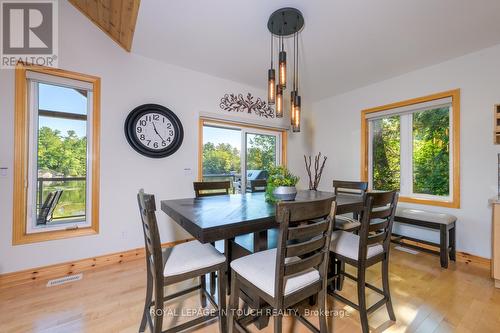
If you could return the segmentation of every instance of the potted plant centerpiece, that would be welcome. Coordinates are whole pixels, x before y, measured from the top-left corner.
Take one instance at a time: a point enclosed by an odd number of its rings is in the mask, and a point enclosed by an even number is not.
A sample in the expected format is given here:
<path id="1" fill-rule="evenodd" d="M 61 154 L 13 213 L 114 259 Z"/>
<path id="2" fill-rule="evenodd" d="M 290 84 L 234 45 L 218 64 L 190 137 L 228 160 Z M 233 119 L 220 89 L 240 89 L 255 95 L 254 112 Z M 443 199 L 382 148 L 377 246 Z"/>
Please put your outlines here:
<path id="1" fill-rule="evenodd" d="M 282 166 L 278 166 L 276 167 L 272 167 L 269 171 L 269 176 L 267 181 L 266 196 L 266 200 L 270 202 L 283 201 L 293 201 L 297 194 L 297 190 L 295 186 L 300 178 L 290 173 L 290 171 L 286 167 Z"/>

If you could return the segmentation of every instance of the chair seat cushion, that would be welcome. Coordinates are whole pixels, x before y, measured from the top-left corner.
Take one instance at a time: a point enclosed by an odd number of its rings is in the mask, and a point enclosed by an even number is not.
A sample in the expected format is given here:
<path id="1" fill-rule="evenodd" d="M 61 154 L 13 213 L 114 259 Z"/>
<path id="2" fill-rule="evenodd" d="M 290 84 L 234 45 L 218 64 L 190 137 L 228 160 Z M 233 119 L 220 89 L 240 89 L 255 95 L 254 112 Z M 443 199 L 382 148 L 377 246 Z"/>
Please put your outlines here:
<path id="1" fill-rule="evenodd" d="M 330 247 L 330 251 L 340 255 L 351 259 L 358 260 L 359 248 L 359 236 L 349 232 L 341 231 L 336 231 L 332 233 L 332 238 Z M 383 245 L 378 244 L 368 247 L 367 254 L 367 259 L 384 252 L 383 251 Z"/>
<path id="2" fill-rule="evenodd" d="M 337 215 L 335 218 L 335 223 L 334 228 L 338 230 L 343 230 L 345 231 L 358 229 L 360 227 L 361 223 L 357 220 L 351 217 L 344 215 Z"/>
<path id="3" fill-rule="evenodd" d="M 183 243 L 166 250 L 165 253 L 166 258 L 164 272 L 164 276 L 168 277 L 186 273 L 216 265 L 225 262 L 226 259 L 224 255 L 219 252 L 211 244 L 203 244 L 196 240 L 184 243 Z"/>
<path id="4" fill-rule="evenodd" d="M 276 261 L 277 249 L 272 249 L 255 253 L 238 259 L 231 262 L 231 268 L 245 279 L 261 290 L 275 298 L 275 281 Z M 320 279 L 320 275 L 318 270 L 312 268 L 302 272 L 284 277 L 284 295 L 287 295 L 306 287 Z M 296 257 L 287 258 L 286 262 L 291 262 L 301 259 Z"/>
<path id="5" fill-rule="evenodd" d="M 397 207 L 396 212 L 396 222 L 398 217 L 411 219 L 448 225 L 456 222 L 457 218 L 453 215 L 444 213 L 440 213 L 427 211 L 415 209 L 401 207 Z"/>

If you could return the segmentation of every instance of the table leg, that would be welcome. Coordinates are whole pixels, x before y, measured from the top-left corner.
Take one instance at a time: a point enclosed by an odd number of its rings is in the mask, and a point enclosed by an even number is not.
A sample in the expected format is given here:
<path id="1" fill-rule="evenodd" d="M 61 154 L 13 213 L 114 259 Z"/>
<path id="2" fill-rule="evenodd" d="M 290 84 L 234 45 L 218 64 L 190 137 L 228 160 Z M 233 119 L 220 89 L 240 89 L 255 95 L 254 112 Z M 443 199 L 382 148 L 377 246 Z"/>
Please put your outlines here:
<path id="1" fill-rule="evenodd" d="M 232 250 L 232 242 L 234 242 L 234 238 L 231 238 L 224 241 L 224 251 L 226 258 L 227 265 L 226 270 L 226 275 L 227 273 L 226 280 L 226 286 L 227 294 L 230 295 L 231 285 L 231 271 L 230 264 L 233 259 Z"/>
<path id="2" fill-rule="evenodd" d="M 266 229 L 265 231 L 262 231 L 254 233 L 253 236 L 254 240 L 253 241 L 253 248 L 254 246 L 253 253 L 254 253 L 268 249 L 267 248 L 268 238 L 268 234 Z"/>

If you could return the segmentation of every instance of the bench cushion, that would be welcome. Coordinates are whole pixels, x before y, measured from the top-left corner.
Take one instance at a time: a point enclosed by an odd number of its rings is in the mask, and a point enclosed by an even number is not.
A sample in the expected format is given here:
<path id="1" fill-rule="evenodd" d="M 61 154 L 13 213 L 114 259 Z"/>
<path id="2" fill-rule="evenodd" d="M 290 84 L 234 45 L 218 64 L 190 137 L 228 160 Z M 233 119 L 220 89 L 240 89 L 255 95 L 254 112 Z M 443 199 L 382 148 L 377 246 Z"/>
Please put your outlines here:
<path id="1" fill-rule="evenodd" d="M 457 218 L 451 214 L 439 213 L 421 210 L 401 207 L 397 207 L 396 212 L 396 216 L 395 221 L 397 222 L 398 217 L 429 222 L 448 225 L 456 222 Z"/>

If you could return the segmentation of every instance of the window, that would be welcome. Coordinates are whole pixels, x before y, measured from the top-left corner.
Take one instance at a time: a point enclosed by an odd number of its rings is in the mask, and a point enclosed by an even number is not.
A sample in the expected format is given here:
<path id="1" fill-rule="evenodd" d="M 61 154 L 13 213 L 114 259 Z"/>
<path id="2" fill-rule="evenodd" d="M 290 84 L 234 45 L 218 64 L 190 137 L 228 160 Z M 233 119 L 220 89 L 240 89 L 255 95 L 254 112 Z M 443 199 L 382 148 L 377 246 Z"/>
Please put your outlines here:
<path id="1" fill-rule="evenodd" d="M 400 190 L 401 201 L 458 208 L 460 196 L 459 187 L 459 90 L 455 90 L 438 94 L 362 111 L 362 142 L 363 146 L 362 161 L 362 179 L 368 180 L 371 190 Z"/>
<path id="2" fill-rule="evenodd" d="M 286 140 L 286 134 L 285 130 L 279 130 L 212 120 L 200 119 L 200 136 L 199 179 L 206 181 L 220 181 L 229 180 L 237 193 L 249 191 L 251 187 L 250 181 L 260 179 L 267 179 L 269 167 L 285 164 L 284 156 Z"/>
<path id="3" fill-rule="evenodd" d="M 35 66 L 19 65 L 16 69 L 15 162 L 14 187 L 14 221 L 13 244 L 19 244 L 98 233 L 99 166 L 99 78 L 60 70 Z"/>

